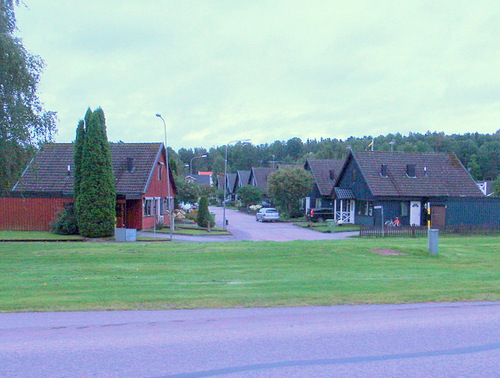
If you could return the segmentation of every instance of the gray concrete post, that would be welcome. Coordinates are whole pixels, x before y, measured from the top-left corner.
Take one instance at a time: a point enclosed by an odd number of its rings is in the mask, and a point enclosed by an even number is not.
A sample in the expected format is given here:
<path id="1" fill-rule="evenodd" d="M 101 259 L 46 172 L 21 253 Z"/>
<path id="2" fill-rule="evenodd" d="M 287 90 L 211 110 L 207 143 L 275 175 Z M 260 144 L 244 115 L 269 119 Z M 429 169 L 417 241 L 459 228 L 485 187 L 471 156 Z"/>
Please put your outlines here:
<path id="1" fill-rule="evenodd" d="M 439 232 L 439 229 L 429 229 L 428 232 L 428 244 L 429 252 L 434 255 L 437 255 L 438 253 Z"/>

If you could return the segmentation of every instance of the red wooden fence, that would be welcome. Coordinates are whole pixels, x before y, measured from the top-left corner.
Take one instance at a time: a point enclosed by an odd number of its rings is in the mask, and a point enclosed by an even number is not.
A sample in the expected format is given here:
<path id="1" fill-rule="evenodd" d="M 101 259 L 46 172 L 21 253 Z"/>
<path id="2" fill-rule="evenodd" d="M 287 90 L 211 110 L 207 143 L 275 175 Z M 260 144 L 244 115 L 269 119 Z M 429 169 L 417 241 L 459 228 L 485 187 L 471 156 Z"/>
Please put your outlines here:
<path id="1" fill-rule="evenodd" d="M 64 204 L 73 202 L 72 198 L 40 198 L 4 197 L 0 197 L 0 230 L 14 230 L 37 231 L 44 231 L 49 230 L 50 225 L 58 211 L 64 208 Z"/>

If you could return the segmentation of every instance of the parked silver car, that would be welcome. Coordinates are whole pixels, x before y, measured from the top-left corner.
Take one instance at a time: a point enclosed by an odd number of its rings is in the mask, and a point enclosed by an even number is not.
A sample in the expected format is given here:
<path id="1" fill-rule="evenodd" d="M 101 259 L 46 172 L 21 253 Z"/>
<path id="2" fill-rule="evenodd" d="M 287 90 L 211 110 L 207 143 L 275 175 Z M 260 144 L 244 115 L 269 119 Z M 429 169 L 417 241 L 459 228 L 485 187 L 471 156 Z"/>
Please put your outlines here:
<path id="1" fill-rule="evenodd" d="M 256 221 L 265 222 L 263 221 L 275 222 L 280 220 L 280 215 L 278 211 L 274 208 L 261 208 L 256 214 Z"/>

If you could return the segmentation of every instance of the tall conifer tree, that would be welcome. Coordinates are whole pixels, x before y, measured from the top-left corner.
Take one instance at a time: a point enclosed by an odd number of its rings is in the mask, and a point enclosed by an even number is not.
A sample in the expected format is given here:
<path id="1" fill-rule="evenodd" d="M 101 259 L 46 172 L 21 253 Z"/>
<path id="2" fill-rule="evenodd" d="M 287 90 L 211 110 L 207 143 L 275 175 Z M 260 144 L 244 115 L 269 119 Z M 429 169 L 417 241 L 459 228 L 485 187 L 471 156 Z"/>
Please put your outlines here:
<path id="1" fill-rule="evenodd" d="M 112 171 L 110 147 L 107 139 L 104 112 L 100 108 L 93 112 L 87 111 L 85 118 L 84 140 L 81 158 L 80 176 L 77 191 L 75 195 L 77 202 L 77 213 L 79 230 L 83 236 L 92 237 L 105 237 L 113 235 L 115 224 L 115 216 L 116 196 L 113 171 Z M 75 162 L 77 157 L 75 148 Z"/>
<path id="2" fill-rule="evenodd" d="M 85 125 L 83 120 L 80 120 L 76 132 L 75 146 L 74 159 L 74 188 L 73 190 L 76 203 L 77 202 L 77 198 L 80 191 L 81 175 L 81 171 L 83 152 L 85 137 Z"/>

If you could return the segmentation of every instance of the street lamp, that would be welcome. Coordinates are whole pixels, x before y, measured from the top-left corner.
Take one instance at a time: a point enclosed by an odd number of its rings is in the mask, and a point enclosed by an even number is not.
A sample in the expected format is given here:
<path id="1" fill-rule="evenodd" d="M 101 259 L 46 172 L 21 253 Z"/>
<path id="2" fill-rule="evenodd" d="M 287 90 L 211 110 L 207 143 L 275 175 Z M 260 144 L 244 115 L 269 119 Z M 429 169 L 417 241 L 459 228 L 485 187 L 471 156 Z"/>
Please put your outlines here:
<path id="1" fill-rule="evenodd" d="M 156 114 L 156 117 L 160 118 L 163 122 L 164 128 L 164 141 L 166 153 L 166 160 L 167 182 L 167 207 L 169 214 L 169 221 L 170 239 L 173 240 L 173 231 L 174 227 L 173 222 L 174 222 L 173 217 L 173 213 L 171 203 L 172 198 L 171 191 L 170 173 L 169 162 L 168 150 L 167 139 L 167 132 L 166 123 L 164 119 L 160 114 Z"/>
<path id="2" fill-rule="evenodd" d="M 189 165 L 190 171 L 190 175 L 194 174 L 192 172 L 192 164 L 193 160 L 200 158 L 206 158 L 209 156 L 206 154 L 202 154 L 204 155 L 193 157 L 190 161 Z"/>
<path id="3" fill-rule="evenodd" d="M 226 217 L 225 213 L 226 207 L 226 199 L 227 179 L 227 170 L 228 150 L 228 146 L 235 143 L 244 142 L 248 142 L 251 140 L 249 139 L 243 139 L 241 140 L 234 140 L 227 143 L 225 147 L 225 157 L 224 178 L 224 184 L 223 199 L 222 204 L 223 202 L 223 229 L 226 230 Z"/>

